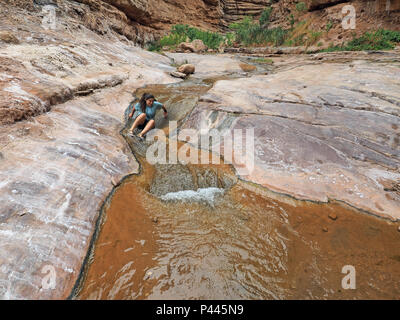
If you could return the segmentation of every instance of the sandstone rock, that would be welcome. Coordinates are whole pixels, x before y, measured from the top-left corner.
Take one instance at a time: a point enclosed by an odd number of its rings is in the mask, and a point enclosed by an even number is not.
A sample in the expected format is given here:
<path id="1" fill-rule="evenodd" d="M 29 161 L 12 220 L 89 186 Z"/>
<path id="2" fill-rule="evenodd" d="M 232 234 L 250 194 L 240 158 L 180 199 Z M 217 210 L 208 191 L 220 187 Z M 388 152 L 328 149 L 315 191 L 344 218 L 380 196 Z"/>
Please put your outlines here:
<path id="1" fill-rule="evenodd" d="M 208 48 L 207 47 L 203 42 L 202 40 L 196 39 L 192 41 L 191 44 L 194 48 L 194 52 L 199 53 L 199 52 L 203 52 L 207 51 Z"/>
<path id="2" fill-rule="evenodd" d="M 105 0 L 101 1 L 93 0 L 78 0 L 73 2 L 65 0 L 35 0 L 39 4 L 57 3 L 59 9 L 78 13 L 82 24 L 88 28 L 100 34 L 108 34 L 112 31 L 138 43 L 145 44 L 155 38 L 159 38 L 169 31 L 171 25 L 180 24 L 189 24 L 203 29 L 217 31 L 226 31 L 230 23 L 242 20 L 245 16 L 252 16 L 257 19 L 266 7 L 272 6 L 271 26 L 289 27 L 288 22 L 288 12 L 293 12 L 298 1 L 292 0 L 281 1 L 259 0 L 215 0 L 197 1 L 191 0 L 183 2 L 176 0 Z M 351 4 L 356 7 L 357 17 L 357 27 L 355 31 L 358 36 L 375 24 L 383 25 L 388 29 L 396 30 L 400 22 L 400 18 L 397 13 L 400 8 L 400 2 L 393 0 L 352 0 Z M 333 20 L 338 25 L 342 19 L 341 8 L 351 1 L 323 0 L 304 0 L 311 11 L 308 14 L 314 25 L 313 30 L 320 30 L 325 29 L 327 21 Z M 21 8 L 31 10 L 35 8 L 34 1 L 20 0 L 2 0 L 3 6 L 17 6 Z M 341 34 L 346 35 L 346 31 L 342 28 L 336 28 L 333 34 L 329 33 L 328 38 Z"/>
<path id="3" fill-rule="evenodd" d="M 186 79 L 187 75 L 187 74 L 175 71 L 171 72 L 170 71 L 170 75 L 177 78 Z"/>
<path id="4" fill-rule="evenodd" d="M 38 5 L 44 6 L 49 5 L 57 6 L 57 0 L 34 0 L 33 2 Z"/>
<path id="5" fill-rule="evenodd" d="M 69 296 L 78 277 L 92 237 L 99 214 L 100 206 L 112 189 L 111 179 L 118 183 L 125 175 L 138 172 L 138 164 L 119 132 L 122 126 L 121 117 L 132 98 L 130 92 L 146 84 L 177 82 L 164 73 L 173 70 L 169 58 L 145 51 L 135 46 L 123 44 L 113 37 L 102 37 L 87 28 L 75 29 L 79 16 L 69 17 L 74 8 L 81 8 L 90 17 L 102 15 L 75 1 L 57 1 L 61 12 L 60 21 L 75 27 L 71 30 L 43 31 L 41 24 L 41 11 L 34 7 L 33 1 L 6 0 L 1 3 L 2 28 L 18 31 L 21 21 L 25 22 L 20 38 L 35 40 L 18 45 L 18 50 L 12 45 L 0 43 L 0 210 L 1 214 L 0 241 L 1 270 L 0 275 L 0 299 L 64 299 Z M 57 276 L 56 290 L 40 290 L 43 277 L 41 270 L 46 265 L 54 266 Z M 78 92 L 91 91 L 90 95 L 83 97 L 75 97 Z M 104 9 L 98 0 L 91 5 Z M 117 10 L 109 5 L 109 11 L 118 14 Z"/>
<path id="6" fill-rule="evenodd" d="M 8 31 L 0 31 L 0 41 L 2 41 L 6 43 L 13 44 L 19 44 L 20 42 L 16 36 L 12 32 Z"/>
<path id="7" fill-rule="evenodd" d="M 256 67 L 253 65 L 252 65 L 245 63 L 240 63 L 239 65 L 242 70 L 246 72 L 250 72 L 253 71 L 257 69 L 257 67 Z"/>
<path id="8" fill-rule="evenodd" d="M 187 74 L 185 75 L 193 74 L 195 71 L 195 66 L 192 64 L 184 64 L 179 67 L 177 71 L 180 73 Z"/>
<path id="9" fill-rule="evenodd" d="M 259 16 L 263 10 L 271 4 L 270 0 L 259 0 L 255 1 L 247 0 L 238 0 L 240 1 L 232 0 L 226 0 L 220 1 L 222 8 L 223 16 L 222 18 L 225 26 L 227 26 L 231 23 L 242 19 L 247 16 Z"/>
<path id="10" fill-rule="evenodd" d="M 203 0 L 205 3 L 210 4 L 215 6 L 219 5 L 219 0 Z"/>
<path id="11" fill-rule="evenodd" d="M 306 0 L 306 2 L 307 6 L 310 11 L 320 9 L 337 4 L 341 0 Z"/>
<path id="12" fill-rule="evenodd" d="M 328 217 L 332 220 L 337 220 L 337 215 L 335 213 L 331 212 L 332 213 L 329 213 Z"/>
<path id="13" fill-rule="evenodd" d="M 199 78 L 207 78 L 220 76 L 229 73 L 234 74 L 238 74 L 243 72 L 239 65 L 240 61 L 239 61 L 232 56 L 227 55 L 227 56 L 206 55 L 191 53 L 192 54 L 178 53 L 166 53 L 166 56 L 174 60 L 177 65 L 185 64 L 189 61 L 196 66 L 195 74 L 192 75 L 192 77 Z"/>
<path id="14" fill-rule="evenodd" d="M 200 40 L 196 39 L 189 43 L 190 42 L 184 42 L 180 44 L 179 44 L 178 48 L 181 50 L 185 51 L 187 50 L 191 52 L 197 53 L 204 52 L 208 49 L 207 48 L 204 44 L 202 40 Z"/>
<path id="15" fill-rule="evenodd" d="M 283 70 L 267 76 L 260 75 L 245 79 L 217 81 L 209 92 L 203 96 L 183 127 L 196 129 L 217 128 L 226 133 L 236 130 L 254 129 L 254 159 L 251 152 L 241 154 L 232 164 L 239 170 L 246 164 L 254 163 L 254 170 L 240 175 L 244 179 L 265 186 L 275 191 L 290 194 L 297 198 L 319 201 L 339 200 L 379 216 L 400 219 L 400 197 L 394 192 L 390 192 L 391 198 L 379 182 L 383 178 L 394 181 L 400 181 L 400 144 L 397 138 L 400 121 L 400 85 L 400 68 L 389 62 L 363 61 L 364 54 L 354 55 L 353 67 L 348 67 L 349 54 L 320 55 L 320 57 L 331 57 L 334 64 L 317 62 L 313 65 L 303 62 L 284 64 Z M 225 147 L 223 140 L 214 144 L 218 145 L 222 154 Z M 400 59 L 399 53 L 389 53 L 393 60 Z M 347 60 L 340 64 L 340 56 Z"/>

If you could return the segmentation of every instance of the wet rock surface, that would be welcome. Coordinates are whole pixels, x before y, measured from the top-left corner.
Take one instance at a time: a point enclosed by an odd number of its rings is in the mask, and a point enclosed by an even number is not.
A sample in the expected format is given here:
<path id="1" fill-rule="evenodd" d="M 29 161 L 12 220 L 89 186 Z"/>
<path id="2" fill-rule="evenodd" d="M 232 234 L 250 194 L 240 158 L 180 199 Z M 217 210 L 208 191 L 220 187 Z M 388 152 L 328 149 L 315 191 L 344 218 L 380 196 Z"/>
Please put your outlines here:
<path id="1" fill-rule="evenodd" d="M 400 68 L 398 52 L 396 58 L 387 63 L 374 62 L 372 53 L 369 61 L 362 53 L 358 58 L 344 63 L 333 60 L 323 64 L 316 62 L 312 56 L 301 63 L 289 63 L 278 68 L 275 74 L 264 76 L 260 75 L 245 79 L 227 80 L 218 81 L 208 93 L 200 98 L 199 103 L 182 128 L 196 128 L 206 131 L 214 128 L 226 133 L 239 129 L 254 129 L 255 146 L 254 170 L 242 178 L 297 198 L 319 201 L 339 200 L 377 215 L 396 219 L 400 219 L 400 195 L 384 187 L 383 180 L 395 182 L 400 179 L 400 94 Z M 251 163 L 249 154 L 243 154 L 238 155 L 233 161 L 237 169 L 241 163 Z M 220 144 L 222 153 L 224 144 L 222 139 L 213 146 Z"/>
<path id="2" fill-rule="evenodd" d="M 59 28 L 66 25 L 72 28 L 77 27 L 68 16 L 60 15 L 57 30 L 42 30 L 40 14 L 33 11 L 31 28 L 18 33 L 19 44 L 8 43 L 0 46 L 0 200 L 2 204 L 0 212 L 0 240 L 3 245 L 0 249 L 0 297 L 7 299 L 56 299 L 68 297 L 79 275 L 99 218 L 99 210 L 107 196 L 127 175 L 139 172 L 139 165 L 129 146 L 119 133 L 124 126 L 124 111 L 134 98 L 133 93 L 142 86 L 154 83 L 161 84 L 181 81 L 168 75 L 175 69 L 170 58 L 145 51 L 130 42 L 114 37 L 102 37 L 83 27 L 80 31 Z M 183 99 L 175 110 L 169 109 L 170 117 L 185 117 L 199 99 Z M 48 290 L 42 286 L 49 265 L 55 273 L 55 290 Z M 13 19 L 6 20 L 8 29 L 13 29 L 23 14 L 17 12 Z M 175 103 L 159 93 L 158 98 L 168 106 Z M 59 9 L 63 10 L 63 2 L 59 1 Z M 169 123 L 165 120 L 160 127 Z"/>
<path id="3" fill-rule="evenodd" d="M 175 82 L 166 72 L 175 69 L 170 66 L 170 59 L 144 51 L 133 44 L 100 37 L 84 27 L 79 34 L 60 30 L 42 30 L 40 16 L 33 14 L 28 17 L 33 20 L 30 30 L 19 32 L 20 44 L 8 43 L 0 46 L 0 237 L 0 299 L 58 299 L 68 297 L 78 276 L 92 237 L 103 201 L 124 176 L 139 172 L 139 164 L 119 132 L 123 127 L 123 112 L 131 100 L 133 91 L 144 84 Z M 50 270 L 55 276 L 54 290 L 49 289 L 44 281 Z M 17 13 L 13 18 L 9 17 L 7 28 L 16 28 L 14 24 L 23 15 Z M 70 22 L 61 17 L 59 23 Z"/>
<path id="4" fill-rule="evenodd" d="M 233 75 L 233 74 L 237 75 L 243 72 L 242 68 L 240 66 L 241 62 L 233 55 L 224 54 L 208 55 L 204 55 L 192 53 L 165 53 L 169 58 L 173 59 L 174 63 L 179 65 L 188 64 L 193 64 L 195 67 L 195 73 L 191 75 L 192 78 L 203 79 L 211 78 L 226 75 L 228 74 Z"/>
<path id="5" fill-rule="evenodd" d="M 132 92 L 145 84 L 177 82 L 167 74 L 173 70 L 170 58 L 181 61 L 187 60 L 196 66 L 196 73 L 192 77 L 197 80 L 243 73 L 239 60 L 232 55 L 171 54 L 167 57 L 147 52 L 135 46 L 130 40 L 144 42 L 152 39 L 150 31 L 170 22 L 145 20 L 152 8 L 137 0 L 133 7 L 125 8 L 126 1 L 107 1 L 111 6 L 95 1 L 57 1 L 57 30 L 43 30 L 41 6 L 52 1 L 5 1 L 0 9 L 3 16 L 0 47 L 0 234 L 0 297 L 7 299 L 37 299 L 64 298 L 68 296 L 78 276 L 96 225 L 100 207 L 109 193 L 125 176 L 139 171 L 138 163 L 119 133 L 123 126 L 123 112 L 132 99 Z M 378 54 L 377 58 L 353 57 L 335 64 L 324 56 L 288 57 L 275 62 L 280 71 L 274 75 L 218 82 L 213 90 L 202 98 L 198 106 L 186 122 L 188 126 L 206 128 L 215 127 L 225 129 L 256 127 L 256 172 L 251 176 L 243 178 L 300 198 L 324 201 L 331 198 L 341 200 L 380 215 L 397 218 L 399 210 L 398 179 L 399 150 L 398 145 L 399 116 L 398 57 Z M 180 99 L 181 109 L 172 111 L 184 118 L 197 103 L 197 99 Z M 43 281 L 49 266 L 55 270 L 55 290 L 48 290 Z M 212 174 L 211 182 L 203 177 L 190 187 L 216 185 Z M 142 25 L 139 29 L 128 17 L 142 14 Z M 217 1 L 206 1 L 212 5 L 218 5 Z M 214 24 L 214 17 L 206 25 Z"/>

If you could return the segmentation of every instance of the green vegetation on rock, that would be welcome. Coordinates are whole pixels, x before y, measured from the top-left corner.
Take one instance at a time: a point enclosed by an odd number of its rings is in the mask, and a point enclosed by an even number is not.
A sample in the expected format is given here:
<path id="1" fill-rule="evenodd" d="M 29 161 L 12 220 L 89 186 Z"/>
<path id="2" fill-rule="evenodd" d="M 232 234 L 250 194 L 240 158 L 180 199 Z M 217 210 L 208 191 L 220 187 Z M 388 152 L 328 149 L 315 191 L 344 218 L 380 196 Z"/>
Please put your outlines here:
<path id="1" fill-rule="evenodd" d="M 300 2 L 296 4 L 296 10 L 299 12 L 303 12 L 308 10 L 308 9 L 305 3 L 304 2 Z"/>
<path id="2" fill-rule="evenodd" d="M 172 27 L 170 34 L 165 36 L 159 40 L 149 44 L 148 49 L 152 51 L 161 51 L 164 46 L 174 50 L 180 43 L 197 39 L 202 40 L 207 47 L 213 49 L 218 49 L 221 45 L 230 46 L 234 45 L 239 46 L 306 46 L 304 47 L 316 46 L 320 47 L 324 44 L 320 40 L 325 31 L 327 33 L 333 28 L 333 21 L 328 21 L 324 29 L 316 31 L 311 29 L 311 20 L 296 21 L 293 14 L 289 14 L 290 29 L 285 30 L 280 27 L 272 28 L 268 28 L 272 11 L 272 7 L 267 7 L 262 13 L 258 21 L 251 17 L 246 17 L 242 20 L 228 25 L 231 32 L 224 34 L 202 30 L 188 25 L 176 25 Z M 319 51 L 350 51 L 373 50 L 387 50 L 394 49 L 397 43 L 400 43 L 400 32 L 381 29 L 374 32 L 367 32 L 358 38 L 356 37 L 348 43 L 329 47 Z M 302 12 L 308 9 L 303 1 L 296 4 L 296 12 Z"/>
<path id="3" fill-rule="evenodd" d="M 394 49 L 397 43 L 400 43 L 400 31 L 395 31 L 380 29 L 374 32 L 365 32 L 361 37 L 355 37 L 350 41 L 346 44 L 342 45 L 332 46 L 328 48 L 320 51 L 324 52 L 345 51 L 360 51 L 367 50 L 365 51 L 382 50 L 389 50 Z"/>
<path id="4" fill-rule="evenodd" d="M 253 20 L 253 18 L 249 17 L 244 18 L 242 21 L 230 24 L 229 28 L 234 31 L 236 41 L 247 46 L 252 45 L 269 45 L 271 44 L 277 46 L 281 45 L 284 43 L 287 31 L 279 27 L 277 28 L 268 29 L 269 21 L 272 10 L 271 8 L 266 8 L 263 12 L 258 22 Z"/>
<path id="5" fill-rule="evenodd" d="M 227 36 L 214 32 L 208 31 L 204 31 L 197 28 L 186 25 L 179 25 L 181 24 L 173 26 L 169 35 L 165 36 L 159 40 L 151 43 L 148 48 L 151 51 L 159 51 L 165 46 L 169 47 L 173 49 L 178 45 L 183 42 L 188 41 L 192 41 L 196 39 L 201 39 L 208 48 L 217 49 L 222 42 L 228 41 L 232 39 L 232 36 L 227 35 Z"/>

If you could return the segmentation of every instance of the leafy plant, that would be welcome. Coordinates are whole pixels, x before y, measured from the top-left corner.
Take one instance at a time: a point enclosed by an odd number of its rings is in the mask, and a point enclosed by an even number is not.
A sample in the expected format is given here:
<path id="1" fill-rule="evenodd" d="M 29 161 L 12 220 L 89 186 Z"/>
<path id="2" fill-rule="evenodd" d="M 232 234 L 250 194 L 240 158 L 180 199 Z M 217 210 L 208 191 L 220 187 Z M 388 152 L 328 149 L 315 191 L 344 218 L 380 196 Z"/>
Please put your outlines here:
<path id="1" fill-rule="evenodd" d="M 221 43 L 225 41 L 224 35 L 217 33 L 208 31 L 204 31 L 188 25 L 182 25 L 178 24 L 173 26 L 169 35 L 163 37 L 159 40 L 155 42 L 150 43 L 148 48 L 152 51 L 161 51 L 162 47 L 167 46 L 173 48 L 179 44 L 188 40 L 191 41 L 198 39 L 202 40 L 207 47 L 215 49 L 218 48 Z M 230 36 L 230 41 L 233 38 Z"/>
<path id="2" fill-rule="evenodd" d="M 322 34 L 322 32 L 319 32 L 311 31 L 309 37 L 309 38 L 306 43 L 307 47 L 308 46 L 312 45 L 318 41 Z"/>
<path id="3" fill-rule="evenodd" d="M 329 32 L 333 26 L 333 25 L 332 21 L 328 21 L 326 25 L 326 32 Z"/>
<path id="4" fill-rule="evenodd" d="M 300 2 L 296 4 L 296 10 L 299 12 L 303 12 L 307 10 L 308 10 L 308 9 L 305 3 L 304 2 Z"/>
<path id="5" fill-rule="evenodd" d="M 269 58 L 257 58 L 253 60 L 254 62 L 263 64 L 267 64 L 271 65 L 273 64 L 273 60 Z"/>
<path id="6" fill-rule="evenodd" d="M 395 48 L 396 43 L 400 43 L 400 31 L 395 31 L 380 29 L 374 32 L 366 32 L 359 37 L 355 37 L 350 41 L 348 43 L 343 45 L 331 46 L 328 48 L 320 51 L 326 52 L 339 51 L 360 51 L 367 50 L 365 51 L 378 50 L 390 50 Z"/>
<path id="7" fill-rule="evenodd" d="M 273 8 L 269 7 L 265 9 L 264 9 L 260 17 L 259 22 L 260 26 L 265 27 L 263 28 L 267 27 L 270 21 L 270 16 Z"/>
<path id="8" fill-rule="evenodd" d="M 233 33 L 227 33 L 225 36 L 225 42 L 228 46 L 232 46 L 234 41 L 235 41 L 235 34 Z"/>
<path id="9" fill-rule="evenodd" d="M 293 30 L 295 22 L 295 19 L 293 14 L 290 14 L 289 18 L 289 22 L 291 26 L 291 30 Z"/>
<path id="10" fill-rule="evenodd" d="M 261 27 L 260 23 L 254 22 L 252 18 L 246 16 L 241 22 L 234 23 L 229 26 L 231 30 L 233 30 L 235 34 L 235 39 L 239 42 L 247 46 L 252 45 L 259 44 L 263 44 L 265 45 L 271 43 L 277 46 L 282 44 L 285 39 L 286 31 L 279 27 L 278 28 L 268 29 Z"/>

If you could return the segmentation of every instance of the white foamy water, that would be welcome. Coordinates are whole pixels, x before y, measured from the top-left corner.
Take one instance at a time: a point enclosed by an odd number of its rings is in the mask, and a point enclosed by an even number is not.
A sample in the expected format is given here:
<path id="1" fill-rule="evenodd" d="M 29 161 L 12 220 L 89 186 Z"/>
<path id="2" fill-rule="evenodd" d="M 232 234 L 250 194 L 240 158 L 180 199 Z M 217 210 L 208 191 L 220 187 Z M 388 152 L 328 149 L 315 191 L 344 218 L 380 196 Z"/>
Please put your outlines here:
<path id="1" fill-rule="evenodd" d="M 217 196 L 224 194 L 224 189 L 220 188 L 210 187 L 208 188 L 200 188 L 196 191 L 192 190 L 187 190 L 175 192 L 168 193 L 162 196 L 161 195 L 161 199 L 167 201 L 173 201 L 202 202 L 206 202 L 210 205 L 214 205 L 213 204 Z"/>

